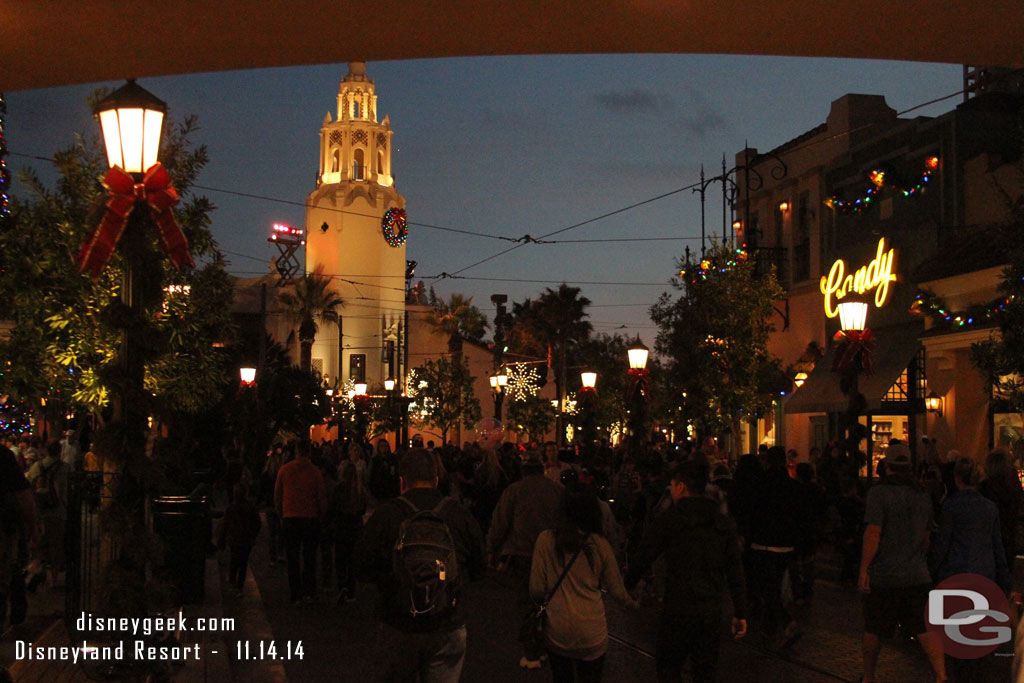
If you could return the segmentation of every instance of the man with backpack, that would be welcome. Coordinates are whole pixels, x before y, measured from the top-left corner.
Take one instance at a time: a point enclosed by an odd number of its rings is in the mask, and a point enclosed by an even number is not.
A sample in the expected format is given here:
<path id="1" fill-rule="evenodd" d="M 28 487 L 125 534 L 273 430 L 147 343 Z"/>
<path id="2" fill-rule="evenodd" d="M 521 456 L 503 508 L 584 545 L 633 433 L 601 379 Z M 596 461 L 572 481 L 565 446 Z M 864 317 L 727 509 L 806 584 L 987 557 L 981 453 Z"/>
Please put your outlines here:
<path id="1" fill-rule="evenodd" d="M 377 681 L 419 680 L 425 683 L 446 683 L 459 681 L 465 655 L 466 641 L 465 619 L 461 606 L 461 588 L 470 579 L 483 574 L 483 536 L 473 515 L 457 500 L 443 496 L 437 489 L 438 476 L 432 455 L 422 448 L 414 448 L 403 455 L 399 463 L 400 497 L 382 502 L 368 521 L 355 548 L 355 573 L 361 580 L 376 583 L 378 588 L 380 623 Z"/>
<path id="2" fill-rule="evenodd" d="M 43 529 L 41 559 L 48 570 L 47 577 L 52 585 L 56 583 L 57 575 L 64 570 L 64 532 L 67 516 L 68 469 L 60 459 L 61 447 L 60 442 L 52 441 L 47 446 L 45 455 L 31 466 L 25 476 L 32 486 L 37 510 Z M 37 584 L 31 580 L 29 586 L 31 590 Z"/>

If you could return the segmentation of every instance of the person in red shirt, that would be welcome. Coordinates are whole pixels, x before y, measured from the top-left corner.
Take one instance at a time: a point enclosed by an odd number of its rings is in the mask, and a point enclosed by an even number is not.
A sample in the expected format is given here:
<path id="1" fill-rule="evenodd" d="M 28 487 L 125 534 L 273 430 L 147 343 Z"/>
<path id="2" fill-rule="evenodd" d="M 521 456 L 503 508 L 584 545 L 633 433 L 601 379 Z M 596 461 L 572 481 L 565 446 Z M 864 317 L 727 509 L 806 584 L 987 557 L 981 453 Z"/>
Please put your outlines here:
<path id="1" fill-rule="evenodd" d="M 303 601 L 314 602 L 316 595 L 316 563 L 321 521 L 326 515 L 327 507 L 326 490 L 321 472 L 309 459 L 309 443 L 298 444 L 295 459 L 280 468 L 275 482 L 274 499 L 275 508 L 282 521 L 282 533 L 284 538 L 288 570 L 290 597 L 293 604 Z"/>

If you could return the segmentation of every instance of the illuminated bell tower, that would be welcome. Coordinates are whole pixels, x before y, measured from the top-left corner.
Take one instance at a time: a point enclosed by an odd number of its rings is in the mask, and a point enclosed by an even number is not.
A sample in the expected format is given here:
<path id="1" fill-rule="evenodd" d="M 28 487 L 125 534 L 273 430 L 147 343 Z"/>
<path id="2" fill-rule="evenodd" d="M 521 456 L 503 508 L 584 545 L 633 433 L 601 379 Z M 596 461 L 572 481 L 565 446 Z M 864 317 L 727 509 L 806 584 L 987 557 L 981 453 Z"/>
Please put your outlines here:
<path id="1" fill-rule="evenodd" d="M 320 329 L 312 350 L 313 366 L 333 383 L 343 384 L 345 380 L 364 381 L 372 388 L 397 371 L 399 332 L 404 310 L 405 238 L 406 234 L 405 199 L 396 191 L 391 170 L 392 132 L 388 116 L 378 123 L 375 84 L 366 74 L 365 62 L 349 62 L 349 72 L 340 83 L 335 120 L 328 111 L 320 131 L 319 166 L 316 189 L 307 197 L 306 222 L 306 271 L 313 272 L 319 265 L 332 279 L 332 287 L 342 298 L 339 347 L 339 327 L 317 321 Z"/>

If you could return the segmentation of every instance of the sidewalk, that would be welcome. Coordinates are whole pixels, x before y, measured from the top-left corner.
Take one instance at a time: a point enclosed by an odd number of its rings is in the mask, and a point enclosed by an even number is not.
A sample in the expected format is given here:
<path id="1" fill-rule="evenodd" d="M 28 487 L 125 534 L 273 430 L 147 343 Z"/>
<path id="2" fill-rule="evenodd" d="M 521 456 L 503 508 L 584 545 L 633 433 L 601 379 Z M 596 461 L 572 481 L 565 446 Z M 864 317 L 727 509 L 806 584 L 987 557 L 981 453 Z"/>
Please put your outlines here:
<path id="1" fill-rule="evenodd" d="M 71 639 L 64 617 L 64 591 L 62 587 L 43 586 L 34 594 L 30 594 L 28 616 L 23 624 L 9 628 L 0 638 L 0 665 L 8 667 L 15 682 L 74 682 L 94 680 L 100 668 L 96 663 L 86 663 L 61 660 L 15 660 L 16 640 L 49 647 L 81 647 L 81 641 Z M 181 634 L 182 645 L 198 644 L 203 654 L 199 661 L 189 660 L 183 666 L 172 667 L 170 674 L 173 681 L 183 683 L 208 683 L 228 681 L 231 677 L 228 660 L 230 647 L 235 647 L 230 633 L 186 631 Z M 183 614 L 190 623 L 199 618 L 219 618 L 223 616 L 220 579 L 217 557 L 207 558 L 205 582 L 206 598 L 204 605 L 191 605 L 183 607 Z M 129 668 L 111 680 L 144 681 L 145 671 Z M 79 615 L 69 615 L 72 622 Z"/>

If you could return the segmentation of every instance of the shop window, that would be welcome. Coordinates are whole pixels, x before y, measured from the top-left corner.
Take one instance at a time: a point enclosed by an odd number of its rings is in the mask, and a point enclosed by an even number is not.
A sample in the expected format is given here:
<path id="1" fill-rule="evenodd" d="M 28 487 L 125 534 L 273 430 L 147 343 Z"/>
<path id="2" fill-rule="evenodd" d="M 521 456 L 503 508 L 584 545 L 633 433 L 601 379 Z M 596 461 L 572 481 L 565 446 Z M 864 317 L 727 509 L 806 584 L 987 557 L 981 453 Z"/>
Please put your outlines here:
<path id="1" fill-rule="evenodd" d="M 349 379 L 355 383 L 365 383 L 366 379 L 366 354 L 351 354 L 349 357 Z"/>
<path id="2" fill-rule="evenodd" d="M 882 398 L 882 402 L 907 402 L 923 398 L 926 394 L 926 383 L 924 349 L 920 349 L 911 362 Z"/>

